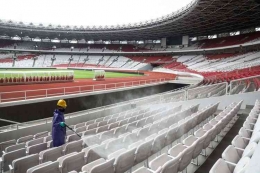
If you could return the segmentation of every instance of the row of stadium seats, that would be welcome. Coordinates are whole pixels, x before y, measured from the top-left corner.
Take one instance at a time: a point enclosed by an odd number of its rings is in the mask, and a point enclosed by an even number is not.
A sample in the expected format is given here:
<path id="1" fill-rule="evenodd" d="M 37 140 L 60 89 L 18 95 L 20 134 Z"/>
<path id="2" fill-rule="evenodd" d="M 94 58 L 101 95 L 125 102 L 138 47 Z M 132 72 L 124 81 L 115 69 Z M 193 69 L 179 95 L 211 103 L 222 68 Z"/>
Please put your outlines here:
<path id="1" fill-rule="evenodd" d="M 82 141 L 80 142 L 79 141 L 76 141 L 76 143 L 75 142 L 73 143 L 71 142 L 71 143 L 69 143 L 66 145 L 66 148 L 69 148 L 70 147 L 70 150 L 68 151 L 70 153 L 73 152 L 73 148 L 74 148 L 75 151 L 75 148 L 77 148 L 78 147 L 78 145 L 75 146 L 75 144 L 80 143 L 82 144 Z M 19 142 L 23 141 L 21 139 L 19 139 Z M 139 118 L 143 118 L 139 115 Z M 93 140 L 90 140 L 90 141 L 95 142 Z M 148 114 L 146 116 L 149 116 L 150 114 Z M 26 137 L 23 137 L 24 140 Z M 52 154 L 54 151 L 52 150 Z M 10 153 L 10 154 L 14 154 L 14 153 Z M 136 114 L 133 114 L 133 115 L 136 115 Z M 121 133 L 118 133 L 118 135 Z M 156 113 L 155 111 L 154 113 Z M 128 125 L 129 127 L 131 127 Z M 133 130 L 133 128 L 131 128 Z M 72 147 L 73 145 L 74 147 Z M 120 132 L 120 131 L 117 131 Z M 82 148 L 82 147 L 79 147 Z M 17 152 L 17 151 L 14 151 Z M 26 157 L 27 160 L 27 157 Z M 128 116 L 127 117 L 128 118 Z M 39 146 L 40 144 L 38 146 Z M 78 149 L 77 150 L 78 151 Z M 135 117 L 136 117 L 136 116 Z M 159 117 L 158 117 L 159 118 Z M 146 118 L 147 119 L 147 118 Z M 133 119 L 134 120 L 134 119 Z M 142 120 L 143 121 L 143 120 Z M 145 122 L 145 121 L 144 121 Z M 141 124 L 140 124 L 141 125 Z M 130 130 L 130 129 L 129 130 Z M 31 142 L 30 142 L 31 143 Z M 28 144 L 28 143 L 27 143 Z M 19 145 L 19 144 L 18 144 Z M 10 147 L 9 147 L 10 148 Z M 72 147 L 72 148 L 71 148 Z M 57 149 L 57 148 L 56 148 Z M 51 152 L 51 151 L 50 151 Z M 17 156 L 17 155 L 16 155 Z M 69 155 L 68 155 L 69 156 Z M 33 157 L 33 156 L 32 156 Z M 59 159 L 58 159 L 59 160 Z M 14 162 L 13 163 L 14 163 Z M 80 168 L 79 169 L 80 169 Z"/>
<path id="2" fill-rule="evenodd" d="M 50 76 L 52 77 L 46 76 L 45 77 L 39 76 L 35 76 L 31 77 L 33 76 L 25 77 L 10 77 L 0 78 L 0 85 L 3 84 L 10 84 L 27 83 L 40 83 L 44 82 L 61 81 L 69 81 L 73 80 L 74 77 L 73 76 L 69 76 L 65 75 L 67 76 Z"/>
<path id="3" fill-rule="evenodd" d="M 112 172 L 125 172 L 136 164 L 145 160 L 151 155 L 161 150 L 166 143 L 167 139 L 171 143 L 196 126 L 197 122 L 203 122 L 197 127 L 201 127 L 216 110 L 218 104 L 215 104 L 191 116 L 187 113 L 174 115 L 168 118 L 157 119 L 152 125 L 144 124 L 142 128 L 138 130 L 131 125 L 125 126 L 126 128 L 117 127 L 115 131 L 112 130 L 101 133 L 101 135 L 91 136 L 82 140 L 71 142 L 67 144 L 68 155 L 63 156 L 60 154 L 64 148 L 60 147 L 46 150 L 39 154 L 34 154 L 17 159 L 13 161 L 13 166 L 21 168 L 20 170 L 26 170 L 31 167 L 28 171 L 37 172 L 41 172 L 45 170 L 50 170 L 53 172 L 69 172 L 75 170 L 75 171 L 98 172 L 105 170 Z M 169 163 L 174 163 L 174 165 L 170 167 L 171 170 L 184 170 L 191 160 L 204 147 L 208 147 L 209 143 L 213 138 L 211 134 L 220 132 L 225 123 L 217 123 L 219 124 L 218 128 L 213 129 L 208 133 L 204 130 L 209 125 L 205 125 L 195 133 L 195 136 L 190 136 L 185 140 L 185 144 L 192 141 L 190 138 L 194 138 L 192 144 L 187 147 L 182 148 L 179 144 L 169 149 L 169 154 L 174 153 L 178 156 L 184 158 L 179 160 L 181 163 L 176 164 L 176 160 L 173 162 L 170 157 L 165 154 L 161 154 L 149 163 L 149 169 L 157 169 L 160 164 L 162 170 L 169 168 Z M 237 104 L 233 104 L 224 111 L 223 112 L 227 114 L 231 111 L 233 116 L 227 116 L 226 119 L 224 113 L 218 116 L 210 123 L 219 122 L 230 122 L 225 120 L 230 120 L 236 113 L 239 108 L 241 103 Z M 45 162 L 39 165 L 38 157 L 42 158 L 42 156 L 49 159 L 54 155 L 55 160 Z M 181 127 L 171 125 L 179 120 L 175 118 L 181 118 L 179 124 Z M 89 147 L 82 149 L 82 141 L 84 145 L 89 143 Z M 137 172 L 143 172 L 143 170 L 148 168 L 141 167 Z M 28 161 L 28 166 L 22 165 L 22 164 Z M 130 126 L 132 133 L 127 130 Z M 127 147 L 123 145 L 128 141 Z M 122 133 L 123 128 L 126 134 Z M 165 129 L 169 126 L 169 131 Z M 115 139 L 113 134 L 117 134 Z M 150 133 L 156 133 L 151 135 L 149 136 Z M 166 138 L 168 134 L 170 138 Z M 203 135 L 196 137 L 199 134 Z M 57 155 L 62 157 L 56 157 Z M 187 127 L 191 125 L 188 129 Z"/>
<path id="4" fill-rule="evenodd" d="M 186 169 L 187 173 L 187 166 L 191 163 L 192 159 L 197 159 L 196 165 L 200 165 L 198 158 L 201 152 L 206 157 L 208 156 L 206 151 L 208 147 L 210 147 L 212 141 L 219 136 L 225 136 L 227 131 L 229 131 L 232 126 L 237 118 L 236 114 L 240 108 L 242 102 L 239 103 L 230 106 L 213 119 L 206 124 L 201 128 L 194 132 L 194 135 L 189 136 L 182 141 L 182 143 L 178 144 L 171 148 L 165 153 L 154 159 L 149 162 L 149 168 L 143 167 L 135 171 L 134 173 L 147 173 L 166 172 L 177 173 Z"/>
<path id="5" fill-rule="evenodd" d="M 221 173 L 244 172 L 249 168 L 250 160 L 255 151 L 260 140 L 259 135 L 259 129 L 260 115 L 259 117 L 260 109 L 260 104 L 259 100 L 257 100 L 253 108 L 249 114 L 249 115 L 244 123 L 242 128 L 239 131 L 238 135 L 232 140 L 231 145 L 230 145 L 226 148 L 222 154 L 222 158 L 217 161 L 214 165 L 210 171 L 210 173 Z"/>

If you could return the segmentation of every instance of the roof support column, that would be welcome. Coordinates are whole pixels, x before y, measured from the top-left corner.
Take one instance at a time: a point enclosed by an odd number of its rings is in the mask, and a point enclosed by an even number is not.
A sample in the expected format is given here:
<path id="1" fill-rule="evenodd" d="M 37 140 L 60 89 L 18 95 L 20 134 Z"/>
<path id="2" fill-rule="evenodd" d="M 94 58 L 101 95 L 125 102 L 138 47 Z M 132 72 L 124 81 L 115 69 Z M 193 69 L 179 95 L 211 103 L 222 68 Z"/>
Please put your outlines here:
<path id="1" fill-rule="evenodd" d="M 188 47 L 189 45 L 189 36 L 182 36 L 182 44 L 184 47 Z"/>
<path id="2" fill-rule="evenodd" d="M 166 46 L 166 38 L 162 38 L 161 41 L 161 47 L 166 48 L 167 44 Z"/>

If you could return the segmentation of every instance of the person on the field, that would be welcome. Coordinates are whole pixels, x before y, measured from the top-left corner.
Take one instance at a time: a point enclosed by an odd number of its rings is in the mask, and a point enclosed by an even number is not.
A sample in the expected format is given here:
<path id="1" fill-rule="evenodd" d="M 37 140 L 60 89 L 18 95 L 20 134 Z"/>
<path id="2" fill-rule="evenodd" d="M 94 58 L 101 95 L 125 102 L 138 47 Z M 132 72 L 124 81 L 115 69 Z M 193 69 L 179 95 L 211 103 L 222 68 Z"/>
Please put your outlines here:
<path id="1" fill-rule="evenodd" d="M 54 110 L 53 122 L 52 129 L 52 133 L 53 147 L 58 147 L 64 144 L 65 144 L 66 129 L 64 115 L 65 110 L 67 106 L 66 101 L 64 100 L 59 100 L 57 104 L 57 109 Z"/>

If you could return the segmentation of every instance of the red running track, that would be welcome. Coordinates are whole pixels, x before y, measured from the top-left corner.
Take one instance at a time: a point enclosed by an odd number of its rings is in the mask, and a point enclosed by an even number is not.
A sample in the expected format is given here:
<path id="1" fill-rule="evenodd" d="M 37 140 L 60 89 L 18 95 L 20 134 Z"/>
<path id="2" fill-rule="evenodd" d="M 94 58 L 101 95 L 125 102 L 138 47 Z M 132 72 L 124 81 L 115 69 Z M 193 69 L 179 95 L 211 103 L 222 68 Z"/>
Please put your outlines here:
<path id="1" fill-rule="evenodd" d="M 73 81 L 75 82 L 59 83 L 42 84 L 20 85 L 4 86 L 0 86 L 0 95 L 1 97 L 0 102 L 6 102 L 22 100 L 29 99 L 47 97 L 62 95 L 67 94 L 83 93 L 110 89 L 126 87 L 134 86 L 143 85 L 151 83 L 157 83 L 161 81 L 168 80 L 173 80 L 176 76 L 173 74 L 162 73 L 156 72 L 144 72 L 145 76 L 136 77 L 114 78 L 108 78 L 103 81 L 94 81 L 91 79 L 77 79 Z"/>

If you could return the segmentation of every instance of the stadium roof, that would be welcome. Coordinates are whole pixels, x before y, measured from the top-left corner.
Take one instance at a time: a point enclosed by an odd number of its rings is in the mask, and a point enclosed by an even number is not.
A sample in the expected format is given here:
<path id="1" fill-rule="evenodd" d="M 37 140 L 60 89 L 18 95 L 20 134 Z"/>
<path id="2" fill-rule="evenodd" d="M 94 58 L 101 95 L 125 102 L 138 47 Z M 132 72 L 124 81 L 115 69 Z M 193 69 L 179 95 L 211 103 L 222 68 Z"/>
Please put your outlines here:
<path id="1" fill-rule="evenodd" d="M 72 27 L 68 26 L 64 27 L 51 25 L 47 26 L 30 24 L 26 25 L 22 23 L 16 23 L 12 21 L 0 21 L 0 35 L 4 35 L 8 37 L 23 37 L 46 39 L 44 38 L 63 40 L 63 39 L 72 40 L 106 40 L 151 40 L 159 39 L 165 37 L 186 35 L 193 36 L 197 36 L 210 35 L 241 30 L 244 29 L 260 26 L 260 4 L 258 4 L 253 0 L 194 0 L 185 7 L 178 11 L 166 16 L 154 20 L 141 23 L 125 25 L 121 25 L 110 27 L 100 27 L 96 28 L 82 27 Z"/>

